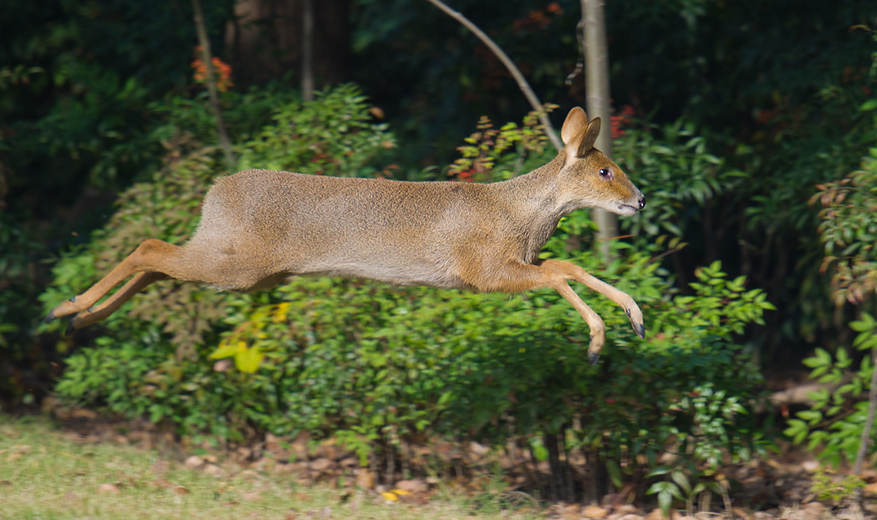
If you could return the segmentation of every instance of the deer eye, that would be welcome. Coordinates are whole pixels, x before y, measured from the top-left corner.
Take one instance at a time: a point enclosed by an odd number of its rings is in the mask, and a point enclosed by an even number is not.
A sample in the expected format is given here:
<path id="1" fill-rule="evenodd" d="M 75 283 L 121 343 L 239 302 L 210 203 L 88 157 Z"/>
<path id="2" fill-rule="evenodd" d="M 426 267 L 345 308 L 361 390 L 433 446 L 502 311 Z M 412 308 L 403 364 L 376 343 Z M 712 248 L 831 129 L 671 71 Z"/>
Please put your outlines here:
<path id="1" fill-rule="evenodd" d="M 613 173 L 611 168 L 601 168 L 599 171 L 600 176 L 604 179 L 609 180 L 611 180 L 613 176 Z"/>

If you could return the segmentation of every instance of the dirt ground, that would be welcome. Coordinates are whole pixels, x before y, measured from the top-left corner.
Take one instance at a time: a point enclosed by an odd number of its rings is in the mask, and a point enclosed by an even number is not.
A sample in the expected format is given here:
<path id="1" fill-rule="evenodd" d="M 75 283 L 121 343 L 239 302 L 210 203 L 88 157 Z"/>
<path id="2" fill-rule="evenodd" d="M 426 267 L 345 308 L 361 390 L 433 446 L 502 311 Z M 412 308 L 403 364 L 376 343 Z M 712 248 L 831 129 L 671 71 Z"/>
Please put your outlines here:
<path id="1" fill-rule="evenodd" d="M 331 440 L 316 443 L 304 436 L 294 439 L 281 439 L 271 435 L 249 445 L 212 447 L 205 443 L 195 445 L 148 421 L 104 417 L 88 409 L 60 409 L 50 401 L 44 408 L 68 439 L 82 443 L 118 443 L 156 450 L 164 457 L 179 461 L 192 470 L 220 476 L 247 470 L 288 476 L 303 485 L 322 483 L 337 487 L 368 491 L 415 504 L 428 502 L 440 488 L 475 496 L 487 493 L 500 497 L 512 508 L 527 507 L 545 518 L 612 520 L 659 520 L 663 517 L 652 495 L 636 498 L 634 485 L 605 495 L 598 503 L 577 503 L 537 500 L 540 491 L 533 489 L 534 471 L 522 471 L 520 461 L 507 451 L 500 454 L 476 443 L 463 447 L 437 442 L 408 447 L 408 460 L 394 461 L 392 476 L 383 468 L 363 467 L 357 457 Z M 845 502 L 820 501 L 812 489 L 813 475 L 821 466 L 811 455 L 781 445 L 781 452 L 766 460 L 757 460 L 723 469 L 731 491 L 725 496 L 705 492 L 693 498 L 686 512 L 700 518 L 725 515 L 729 506 L 734 517 L 749 520 L 789 519 L 794 520 L 851 519 L 877 518 L 877 473 L 872 468 L 865 472 L 862 505 Z M 583 481 L 587 471 L 584 462 L 571 459 L 570 470 Z M 675 502 L 674 520 L 687 520 L 682 502 Z M 544 476 L 548 473 L 547 462 L 528 465 Z M 838 481 L 845 475 L 832 473 L 832 477 Z"/>

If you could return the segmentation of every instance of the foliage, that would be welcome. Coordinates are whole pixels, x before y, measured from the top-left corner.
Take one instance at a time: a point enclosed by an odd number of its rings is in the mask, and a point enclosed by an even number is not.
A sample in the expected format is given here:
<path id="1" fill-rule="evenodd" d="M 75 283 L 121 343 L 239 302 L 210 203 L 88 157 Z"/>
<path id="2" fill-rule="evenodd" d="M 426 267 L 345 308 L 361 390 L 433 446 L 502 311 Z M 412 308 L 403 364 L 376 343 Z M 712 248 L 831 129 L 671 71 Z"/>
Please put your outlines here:
<path id="1" fill-rule="evenodd" d="M 4 201 L 0 192 L 0 287 L 0 383 L 0 397 L 4 396 L 11 401 L 20 401 L 30 405 L 34 400 L 33 390 L 25 386 L 24 379 L 34 380 L 48 372 L 47 363 L 34 352 L 34 345 L 29 341 L 39 312 L 36 297 L 41 289 L 38 278 L 34 274 L 37 267 L 33 258 L 44 251 L 44 245 L 31 239 L 29 232 L 20 225 L 12 215 L 3 211 Z M 26 343 L 30 348 L 24 350 L 16 347 Z M 16 369 L 17 364 L 25 365 L 25 370 Z"/>
<path id="2" fill-rule="evenodd" d="M 710 492 L 727 497 L 726 480 L 706 480 L 702 474 L 695 468 L 690 470 L 693 474 L 696 483 L 692 486 L 690 477 L 682 469 L 663 466 L 648 474 L 652 477 L 664 475 L 669 476 L 669 480 L 655 482 L 646 493 L 657 495 L 658 504 L 665 518 L 671 518 L 670 509 L 675 499 L 684 501 L 687 516 L 693 516 L 695 512 L 693 505 L 695 499 L 704 492 Z"/>
<path id="3" fill-rule="evenodd" d="M 835 465 L 854 460 L 861 441 L 861 434 L 867 422 L 869 402 L 862 399 L 862 394 L 870 388 L 873 369 L 872 353 L 877 351 L 877 321 L 870 314 L 863 314 L 861 319 L 850 324 L 858 334 L 852 346 L 869 354 L 862 357 L 857 370 L 853 368 L 854 360 L 845 347 L 839 347 L 834 356 L 819 347 L 812 356 L 803 361 L 812 370 L 809 377 L 827 385 L 809 396 L 813 401 L 810 409 L 798 412 L 795 419 L 790 419 L 785 432 L 796 443 L 806 443 L 809 450 L 817 451 L 820 458 Z M 875 437 L 873 430 L 871 438 Z"/>
<path id="4" fill-rule="evenodd" d="M 840 305 L 847 301 L 854 304 L 864 302 L 870 293 L 877 295 L 877 200 L 877 147 L 870 148 L 870 154 L 863 159 L 862 168 L 852 173 L 840 181 L 817 186 L 819 193 L 810 200 L 819 200 L 823 207 L 819 214 L 822 221 L 819 232 L 827 254 L 823 261 L 822 271 L 833 269 L 832 284 L 835 304 Z M 864 107 L 871 110 L 877 109 L 877 97 Z"/>
<path id="5" fill-rule="evenodd" d="M 272 118 L 273 124 L 266 126 L 249 140 L 240 150 L 239 166 L 243 169 L 259 168 L 341 176 L 374 176 L 380 171 L 374 166 L 382 150 L 390 149 L 395 146 L 394 138 L 388 133 L 386 124 L 372 123 L 365 97 L 357 87 L 347 84 L 319 94 L 315 103 L 308 104 L 309 110 L 300 110 L 298 104 L 293 103 L 275 112 Z M 390 169 L 385 169 L 379 173 L 390 175 Z"/>
<path id="6" fill-rule="evenodd" d="M 691 233 L 695 222 L 703 220 L 705 208 L 711 200 L 736 188 L 739 179 L 747 177 L 744 173 L 729 168 L 724 160 L 708 152 L 706 139 L 698 134 L 694 122 L 680 120 L 663 126 L 630 123 L 613 143 L 613 153 L 618 164 L 634 177 L 637 185 L 643 192 L 648 194 L 646 206 L 642 212 L 642 218 L 621 221 L 622 225 L 634 235 L 644 234 L 655 237 L 665 233 L 680 239 L 687 233 Z M 711 239 L 708 235 L 705 239 L 708 249 Z"/>
<path id="7" fill-rule="evenodd" d="M 851 322 L 850 326 L 857 334 L 852 346 L 865 353 L 857 371 L 852 371 L 854 360 L 844 346 L 838 347 L 834 357 L 825 349 L 817 348 L 814 355 L 803 362 L 812 369 L 811 377 L 830 386 L 810 395 L 814 402 L 809 409 L 798 413 L 796 419 L 791 419 L 785 433 L 798 443 L 807 442 L 810 450 L 819 449 L 822 458 L 835 464 L 854 460 L 869 426 L 869 402 L 859 400 L 861 393 L 870 388 L 874 380 L 873 360 L 877 358 L 877 323 L 870 313 L 863 312 L 858 320 Z M 832 282 L 834 303 L 839 306 L 845 303 L 862 304 L 873 302 L 877 292 L 877 253 L 874 248 L 877 229 L 877 148 L 872 148 L 869 156 L 863 158 L 861 169 L 853 172 L 840 181 L 817 186 L 819 192 L 811 200 L 819 200 L 824 208 L 818 213 L 822 221 L 819 230 L 826 254 L 822 270 L 833 269 Z M 868 112 L 877 108 L 877 102 L 870 102 L 860 107 Z"/>
<path id="8" fill-rule="evenodd" d="M 784 312 L 766 344 L 774 347 L 785 342 L 791 345 L 801 344 L 797 337 L 810 342 L 822 340 L 830 343 L 837 334 L 833 329 L 844 329 L 845 323 L 838 321 L 829 294 L 831 289 L 819 272 L 822 258 L 818 241 L 819 216 L 809 204 L 813 186 L 841 180 L 855 166 L 861 156 L 877 139 L 877 126 L 868 112 L 860 110 L 873 95 L 876 77 L 871 69 L 873 47 L 866 32 L 850 27 L 852 20 L 862 20 L 862 6 L 846 5 L 844 27 L 835 29 L 835 33 L 843 32 L 842 45 L 849 48 L 848 59 L 837 59 L 837 49 L 827 54 L 819 42 L 825 36 L 816 32 L 798 42 L 800 49 L 811 54 L 822 73 L 799 78 L 785 72 L 779 62 L 771 72 L 773 91 L 762 91 L 747 110 L 754 111 L 746 145 L 729 142 L 734 151 L 728 160 L 737 168 L 750 174 L 734 194 L 725 212 L 728 225 L 717 227 L 715 233 L 734 233 L 742 273 L 752 277 Z"/>
<path id="9" fill-rule="evenodd" d="M 858 490 L 866 485 L 864 481 L 858 475 L 845 475 L 843 478 L 839 478 L 822 468 L 818 468 L 813 475 L 812 490 L 818 500 L 838 505 L 854 500 Z"/>
<path id="10" fill-rule="evenodd" d="M 548 137 L 542 129 L 536 112 L 530 112 L 524 119 L 520 128 L 514 123 L 507 123 L 497 130 L 488 117 L 482 116 L 477 125 L 477 131 L 465 139 L 466 145 L 457 148 L 461 155 L 449 168 L 448 175 L 467 182 L 477 182 L 506 180 L 534 169 L 552 157 L 555 151 L 549 147 Z M 515 165 L 511 170 L 494 169 L 497 164 Z M 558 107 L 549 104 L 544 107 L 546 114 Z"/>

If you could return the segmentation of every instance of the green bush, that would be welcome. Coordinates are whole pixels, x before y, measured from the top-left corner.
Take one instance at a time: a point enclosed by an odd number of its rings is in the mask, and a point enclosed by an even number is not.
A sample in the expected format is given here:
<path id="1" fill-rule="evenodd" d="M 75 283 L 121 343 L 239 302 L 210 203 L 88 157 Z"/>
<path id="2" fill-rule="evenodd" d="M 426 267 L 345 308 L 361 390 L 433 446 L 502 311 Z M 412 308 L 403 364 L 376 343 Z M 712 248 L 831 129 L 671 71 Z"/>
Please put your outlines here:
<path id="1" fill-rule="evenodd" d="M 283 436 L 306 430 L 318 438 L 334 434 L 359 453 L 363 462 L 425 432 L 500 444 L 510 440 L 525 441 L 538 457 L 550 456 L 552 438 L 597 451 L 610 463 L 615 480 L 641 478 L 667 449 L 694 464 L 715 465 L 727 450 L 734 457 L 746 457 L 756 437 L 743 416 L 760 377 L 755 366 L 740 370 L 747 350 L 733 340 L 748 323 L 761 323 L 762 311 L 772 308 L 759 290 L 747 290 L 743 278 L 729 279 L 717 263 L 698 269 L 690 295 L 677 294 L 656 258 L 666 252 L 659 246 L 613 241 L 614 260 L 607 265 L 588 248 L 579 248 L 595 226 L 586 211 L 564 217 L 542 256 L 568 258 L 635 297 L 644 309 L 649 341 L 637 340 L 623 311 L 604 298 L 582 294 L 605 320 L 609 333 L 603 364 L 592 366 L 585 356 L 590 333 L 575 310 L 554 291 L 542 290 L 519 295 L 485 294 L 416 287 L 400 288 L 369 281 L 301 277 L 266 294 L 221 295 L 204 288 L 173 285 L 158 289 L 113 315 L 97 345 L 74 354 L 56 390 L 67 400 L 170 421 L 183 432 L 241 439 L 253 432 L 269 431 Z M 321 153 L 334 158 L 339 146 L 347 150 L 345 172 L 374 173 L 363 164 L 392 139 L 379 127 L 366 125 L 363 99 L 342 89 L 325 95 L 312 105 L 279 108 L 277 123 L 238 148 L 255 165 L 263 155 L 274 168 L 322 161 Z M 56 269 L 57 286 L 43 296 L 48 306 L 89 284 L 98 274 L 92 266 L 103 253 L 118 260 L 123 252 L 107 253 L 106 240 L 137 235 L 184 236 L 194 224 L 193 208 L 218 165 L 216 151 L 207 149 L 174 164 L 196 172 L 157 176 L 152 184 L 131 188 L 109 228 L 84 251 L 63 260 Z M 469 141 L 459 171 L 468 171 L 478 158 L 485 180 L 509 177 L 525 164 L 542 163 L 550 153 L 528 118 L 523 127 L 508 124 L 495 132 L 487 121 Z M 200 357 L 175 356 L 177 324 L 204 323 L 201 339 L 190 343 Z M 361 107 L 344 126 L 328 116 L 330 129 L 319 127 L 321 109 L 345 113 L 331 103 L 353 100 Z M 290 134 L 314 146 L 288 147 Z M 224 362 L 208 363 L 206 357 L 235 359 L 237 369 Z M 83 280 L 73 275 L 81 270 L 91 274 Z"/>
<path id="2" fill-rule="evenodd" d="M 808 450 L 816 452 L 821 459 L 836 466 L 854 461 L 861 442 L 862 433 L 867 423 L 869 403 L 865 398 L 870 387 L 873 371 L 872 352 L 877 350 L 877 320 L 868 314 L 863 314 L 862 320 L 852 321 L 851 326 L 858 334 L 852 345 L 857 349 L 866 351 L 869 355 L 862 357 L 856 369 L 854 360 L 846 348 L 840 346 L 834 356 L 824 349 L 817 348 L 814 354 L 803 362 L 812 369 L 810 377 L 826 386 L 808 396 L 814 401 L 809 409 L 798 412 L 795 418 L 789 420 L 785 432 L 795 443 L 806 444 Z M 873 429 L 870 436 L 873 441 L 877 434 Z"/>
<path id="3" fill-rule="evenodd" d="M 798 412 L 795 419 L 791 419 L 785 432 L 797 443 L 807 442 L 808 449 L 818 451 L 821 458 L 835 465 L 855 460 L 868 424 L 869 402 L 863 399 L 863 393 L 870 388 L 874 379 L 874 357 L 877 352 L 877 321 L 864 308 L 859 319 L 851 322 L 850 326 L 857 334 L 852 346 L 866 353 L 855 370 L 855 355 L 851 355 L 844 346 L 839 346 L 833 357 L 826 349 L 816 348 L 814 355 L 803 361 L 811 370 L 810 377 L 828 385 L 810 396 L 814 401 L 809 410 Z M 877 235 L 877 146 L 863 159 L 861 168 L 839 181 L 820 185 L 812 201 L 819 200 L 823 207 L 819 214 L 821 221 L 819 229 L 826 255 L 823 261 L 823 270 L 831 270 L 833 301 L 839 306 L 849 303 L 873 309 L 877 292 L 877 250 L 874 246 Z M 862 111 L 874 111 L 877 107 L 877 98 L 861 106 Z M 869 436 L 873 443 L 877 430 L 872 429 Z"/>

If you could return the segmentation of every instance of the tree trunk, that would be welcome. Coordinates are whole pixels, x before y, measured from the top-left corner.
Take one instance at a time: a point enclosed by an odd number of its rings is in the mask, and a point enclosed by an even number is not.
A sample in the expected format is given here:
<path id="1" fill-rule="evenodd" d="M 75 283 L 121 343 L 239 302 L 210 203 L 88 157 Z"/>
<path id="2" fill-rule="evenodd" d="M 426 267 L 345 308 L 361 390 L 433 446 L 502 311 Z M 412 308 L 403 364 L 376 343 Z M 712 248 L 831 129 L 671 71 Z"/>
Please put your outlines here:
<path id="1" fill-rule="evenodd" d="M 270 80 L 284 79 L 291 71 L 293 80 L 304 87 L 305 71 L 310 70 L 311 82 L 315 88 L 344 81 L 348 78 L 347 66 L 350 54 L 350 25 L 349 20 L 350 0 L 324 0 L 317 2 L 310 0 L 237 0 L 234 7 L 235 20 L 229 23 L 226 32 L 226 40 L 236 84 L 243 86 L 263 83 Z M 312 37 L 306 40 L 305 32 L 307 28 L 306 9 L 308 2 L 312 8 Z M 306 41 L 310 41 L 311 57 L 310 68 L 304 63 L 307 58 Z"/>
<path id="2" fill-rule="evenodd" d="M 608 48 L 606 34 L 604 11 L 604 2 L 600 0 L 581 0 L 583 19 L 583 35 L 585 62 L 586 100 L 586 110 L 590 119 L 601 117 L 602 129 L 594 146 L 611 158 L 611 127 L 609 71 L 608 66 Z M 601 251 L 606 262 L 610 261 L 609 240 L 619 235 L 616 215 L 601 209 L 594 209 L 592 214 L 597 225 Z"/>

